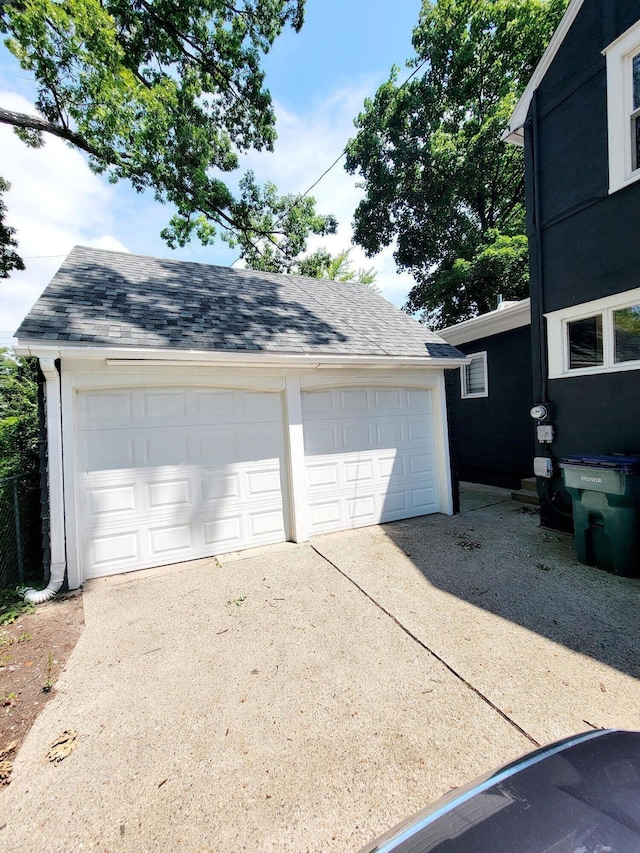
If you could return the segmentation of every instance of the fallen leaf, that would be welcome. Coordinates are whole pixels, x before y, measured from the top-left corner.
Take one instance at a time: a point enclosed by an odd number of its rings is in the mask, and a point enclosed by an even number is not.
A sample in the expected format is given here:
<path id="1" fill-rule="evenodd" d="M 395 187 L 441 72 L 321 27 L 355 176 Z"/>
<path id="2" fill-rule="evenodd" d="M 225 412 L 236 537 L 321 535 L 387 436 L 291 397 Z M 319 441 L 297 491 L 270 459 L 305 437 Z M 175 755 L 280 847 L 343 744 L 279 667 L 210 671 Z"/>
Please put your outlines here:
<path id="1" fill-rule="evenodd" d="M 603 684 L 605 683 L 600 682 L 600 684 L 599 684 L 601 692 L 605 693 L 606 691 L 607 693 L 606 686 Z"/>
<path id="2" fill-rule="evenodd" d="M 7 746 L 0 750 L 0 759 L 5 758 L 8 754 L 16 749 L 19 741 L 15 740 L 10 742 Z"/>
<path id="3" fill-rule="evenodd" d="M 61 762 L 76 748 L 78 736 L 74 729 L 67 729 L 55 740 L 46 756 L 50 762 Z"/>
<path id="4" fill-rule="evenodd" d="M 25 667 L 29 667 L 33 666 L 34 662 L 32 661 L 26 661 L 24 665 Z"/>
<path id="5" fill-rule="evenodd" d="M 9 777 L 12 771 L 13 763 L 7 760 L 2 760 L 4 761 L 0 761 L 0 785 L 4 785 L 8 784 Z"/>

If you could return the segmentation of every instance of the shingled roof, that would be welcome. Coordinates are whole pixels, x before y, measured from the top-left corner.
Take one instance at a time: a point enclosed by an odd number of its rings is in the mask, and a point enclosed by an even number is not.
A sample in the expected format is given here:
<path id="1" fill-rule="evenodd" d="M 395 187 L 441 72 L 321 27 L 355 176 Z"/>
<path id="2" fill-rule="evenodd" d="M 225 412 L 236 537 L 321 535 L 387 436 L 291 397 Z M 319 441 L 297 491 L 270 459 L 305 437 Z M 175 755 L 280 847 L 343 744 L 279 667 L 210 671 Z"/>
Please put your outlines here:
<path id="1" fill-rule="evenodd" d="M 167 348 L 209 351 L 260 351 L 270 353 L 327 354 L 439 358 L 461 358 L 463 354 L 366 287 L 357 283 L 344 283 L 147 257 L 75 246 L 16 333 L 19 341 L 68 342 L 102 346 Z"/>

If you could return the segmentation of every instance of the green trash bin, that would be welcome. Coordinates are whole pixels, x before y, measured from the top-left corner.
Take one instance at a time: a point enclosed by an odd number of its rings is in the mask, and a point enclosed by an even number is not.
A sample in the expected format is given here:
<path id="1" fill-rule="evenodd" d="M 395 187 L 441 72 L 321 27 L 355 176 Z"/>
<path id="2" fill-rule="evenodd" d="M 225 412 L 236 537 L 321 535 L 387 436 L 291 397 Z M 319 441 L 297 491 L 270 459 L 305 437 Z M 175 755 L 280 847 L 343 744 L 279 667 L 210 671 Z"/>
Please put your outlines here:
<path id="1" fill-rule="evenodd" d="M 572 498 L 576 553 L 579 561 L 625 577 L 640 577 L 640 456 L 604 455 L 600 456 L 569 456 L 560 461 L 564 484 Z"/>

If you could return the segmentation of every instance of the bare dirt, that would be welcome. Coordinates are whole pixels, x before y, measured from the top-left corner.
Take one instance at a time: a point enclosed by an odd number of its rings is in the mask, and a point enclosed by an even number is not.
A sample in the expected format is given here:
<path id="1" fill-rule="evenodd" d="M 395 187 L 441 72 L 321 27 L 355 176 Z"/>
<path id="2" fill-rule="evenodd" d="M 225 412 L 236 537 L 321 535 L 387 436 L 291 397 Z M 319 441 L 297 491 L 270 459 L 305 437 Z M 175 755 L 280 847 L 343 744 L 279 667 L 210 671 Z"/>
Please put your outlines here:
<path id="1" fill-rule="evenodd" d="M 21 615 L 13 624 L 0 625 L 0 786 L 9 784 L 13 762 L 27 734 L 44 705 L 55 693 L 55 684 L 78 640 L 84 624 L 82 593 L 75 592 L 59 596 L 36 608 L 35 612 Z"/>

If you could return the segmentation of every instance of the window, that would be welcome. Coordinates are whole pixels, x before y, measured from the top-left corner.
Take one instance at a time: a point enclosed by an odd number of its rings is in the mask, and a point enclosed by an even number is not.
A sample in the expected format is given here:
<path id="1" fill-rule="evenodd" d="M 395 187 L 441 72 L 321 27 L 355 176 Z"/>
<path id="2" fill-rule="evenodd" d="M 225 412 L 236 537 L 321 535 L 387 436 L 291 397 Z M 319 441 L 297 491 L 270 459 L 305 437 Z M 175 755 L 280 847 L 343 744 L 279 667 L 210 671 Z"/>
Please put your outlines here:
<path id="1" fill-rule="evenodd" d="M 467 398 L 488 397 L 487 368 L 487 352 L 481 352 L 472 354 L 468 356 L 471 360 L 469 364 L 461 367 L 461 394 L 462 398 Z"/>
<path id="2" fill-rule="evenodd" d="M 549 378 L 557 378 L 563 376 L 616 371 L 640 368 L 640 288 L 635 290 L 547 314 L 549 353 Z"/>
<path id="3" fill-rule="evenodd" d="M 569 368 L 573 370 L 603 364 L 602 314 L 596 316 L 567 323 L 567 330 L 569 349 Z"/>
<path id="4" fill-rule="evenodd" d="M 607 98 L 609 165 L 609 193 L 613 192 L 640 179 L 640 21 L 624 33 L 603 51 L 606 57 L 607 69 Z"/>

